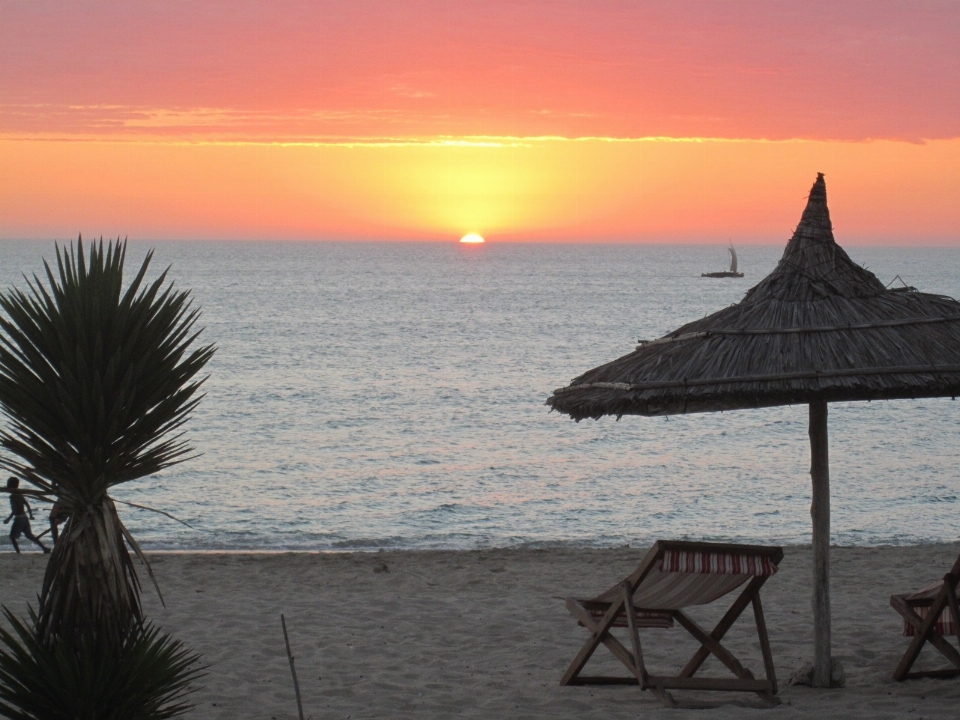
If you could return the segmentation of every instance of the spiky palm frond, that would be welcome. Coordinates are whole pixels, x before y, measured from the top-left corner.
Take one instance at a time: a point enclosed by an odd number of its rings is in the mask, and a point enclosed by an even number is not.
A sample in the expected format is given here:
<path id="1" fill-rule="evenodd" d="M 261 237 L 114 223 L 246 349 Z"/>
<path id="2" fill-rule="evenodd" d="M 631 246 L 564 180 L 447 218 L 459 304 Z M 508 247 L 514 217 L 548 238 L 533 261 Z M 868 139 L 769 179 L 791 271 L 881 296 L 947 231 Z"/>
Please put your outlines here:
<path id="1" fill-rule="evenodd" d="M 2 463 L 45 491 L 57 495 L 65 509 L 95 501 L 114 485 L 145 476 L 185 459 L 191 450 L 177 431 L 200 400 L 196 393 L 203 381 L 192 380 L 214 353 L 211 345 L 188 351 L 200 332 L 193 330 L 199 311 L 190 307 L 189 294 L 166 284 L 167 271 L 147 286 L 143 282 L 153 255 L 149 252 L 134 280 L 123 290 L 123 276 L 126 242 L 92 244 L 86 261 L 81 240 L 75 248 L 57 249 L 57 274 L 44 262 L 48 287 L 34 274 L 27 293 L 15 288 L 0 297 L 0 330 L 0 405 L 13 426 L 0 434 L 1 445 L 21 459 Z"/>
<path id="2" fill-rule="evenodd" d="M 120 520 L 107 492 L 112 486 L 145 476 L 186 459 L 192 451 L 182 435 L 182 427 L 200 399 L 198 374 L 214 352 L 213 346 L 193 347 L 200 332 L 194 328 L 199 311 L 191 307 L 189 295 L 167 283 L 166 271 L 150 284 L 144 281 L 152 256 L 150 252 L 132 281 L 124 290 L 125 242 L 93 243 L 86 258 L 81 239 L 75 248 L 56 249 L 56 272 L 44 261 L 46 284 L 34 274 L 26 292 L 14 288 L 0 297 L 0 408 L 10 422 L 0 433 L 0 445 L 14 457 L 0 457 L 0 466 L 28 480 L 42 493 L 58 499 L 62 511 L 70 518 L 49 562 L 41 596 L 39 623 L 48 641 L 62 632 L 81 634 L 102 620 L 104 633 L 115 629 L 117 643 L 141 617 L 138 579 L 125 544 L 142 553 Z"/>
<path id="3" fill-rule="evenodd" d="M 204 668 L 199 665 L 199 657 L 184 646 L 152 626 L 141 626 L 127 636 L 118 653 L 102 653 L 95 642 L 70 642 L 60 637 L 52 643 L 45 643 L 36 625 L 37 617 L 31 612 L 32 624 L 23 623 L 4 607 L 4 614 L 13 632 L 0 627 L 0 715 L 15 720 L 164 720 L 184 714 L 192 707 L 186 700 L 193 683 L 202 676 Z"/>

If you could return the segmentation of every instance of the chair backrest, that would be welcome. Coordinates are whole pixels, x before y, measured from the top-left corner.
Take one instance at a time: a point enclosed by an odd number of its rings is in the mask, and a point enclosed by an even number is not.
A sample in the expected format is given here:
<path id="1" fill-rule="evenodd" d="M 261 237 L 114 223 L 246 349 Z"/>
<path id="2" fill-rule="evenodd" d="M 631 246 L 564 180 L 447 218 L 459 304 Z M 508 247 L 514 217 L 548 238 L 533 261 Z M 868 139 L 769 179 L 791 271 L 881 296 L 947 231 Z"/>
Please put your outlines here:
<path id="1" fill-rule="evenodd" d="M 907 603 L 921 619 L 925 620 L 930 612 L 934 600 L 943 588 L 943 581 L 904 599 Z M 934 633 L 943 636 L 957 635 L 957 626 L 951 608 L 948 606 L 943 609 L 934 625 Z M 913 637 L 917 631 L 913 624 L 905 620 L 903 625 L 902 636 Z M 935 591 L 932 596 L 926 597 L 925 592 L 931 589 Z"/>
<path id="2" fill-rule="evenodd" d="M 903 598 L 907 603 L 922 619 L 926 619 L 933 604 L 944 588 L 944 580 L 941 580 L 925 588 Z M 958 635 L 958 625 L 949 604 L 940 614 L 934 626 L 934 633 L 943 636 Z M 904 636 L 913 637 L 916 633 L 916 628 L 910 623 L 905 620 L 902 633 Z M 960 555 L 956 561 L 948 576 L 956 578 L 960 575 Z"/>
<path id="3" fill-rule="evenodd" d="M 782 548 L 776 547 L 671 541 L 659 541 L 651 549 L 635 571 L 628 579 L 635 588 L 633 597 L 636 608 L 667 610 L 707 604 L 722 597 L 754 577 L 768 577 L 776 573 L 783 554 Z M 620 583 L 596 598 L 598 600 L 614 600 L 622 590 Z"/>

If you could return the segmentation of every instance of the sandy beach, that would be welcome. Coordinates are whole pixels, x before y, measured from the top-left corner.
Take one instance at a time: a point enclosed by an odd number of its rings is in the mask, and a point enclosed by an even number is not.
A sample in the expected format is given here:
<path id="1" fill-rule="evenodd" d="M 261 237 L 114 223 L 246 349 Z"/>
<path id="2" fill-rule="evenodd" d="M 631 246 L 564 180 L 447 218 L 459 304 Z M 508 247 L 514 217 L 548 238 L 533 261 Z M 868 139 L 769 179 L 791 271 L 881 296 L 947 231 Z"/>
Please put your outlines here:
<path id="1" fill-rule="evenodd" d="M 355 553 L 345 554 L 152 554 L 151 560 L 166 601 L 165 609 L 145 584 L 145 607 L 150 617 L 201 653 L 211 668 L 196 696 L 195 719 L 296 719 L 296 706 L 279 617 L 286 615 L 307 718 L 591 718 L 682 717 L 956 718 L 960 701 L 960 679 L 894 682 L 889 678 L 908 641 L 900 635 L 900 618 L 888 605 L 889 594 L 921 587 L 947 571 L 960 550 L 960 544 L 929 547 L 834 548 L 832 586 L 834 653 L 846 667 L 847 687 L 836 691 L 787 686 L 790 674 L 812 656 L 809 547 L 788 547 L 779 573 L 765 586 L 763 598 L 783 703 L 779 708 L 749 710 L 732 702 L 755 705 L 750 695 L 710 695 L 720 705 L 716 710 L 665 709 L 649 694 L 632 687 L 558 687 L 558 679 L 585 637 L 557 596 L 595 594 L 631 571 L 643 550 L 628 548 Z M 44 558 L 36 552 L 21 556 L 0 554 L 0 603 L 21 612 L 40 587 Z M 667 670 L 682 664 L 694 648 L 683 630 L 656 631 L 644 637 L 648 664 Z M 759 653 L 744 617 L 729 634 L 730 645 L 748 667 L 760 670 Z M 603 649 L 587 669 L 618 669 Z M 939 665 L 937 654 L 923 655 L 923 667 Z M 706 623 L 718 613 L 694 613 Z M 718 675 L 726 671 L 717 664 L 705 668 Z"/>

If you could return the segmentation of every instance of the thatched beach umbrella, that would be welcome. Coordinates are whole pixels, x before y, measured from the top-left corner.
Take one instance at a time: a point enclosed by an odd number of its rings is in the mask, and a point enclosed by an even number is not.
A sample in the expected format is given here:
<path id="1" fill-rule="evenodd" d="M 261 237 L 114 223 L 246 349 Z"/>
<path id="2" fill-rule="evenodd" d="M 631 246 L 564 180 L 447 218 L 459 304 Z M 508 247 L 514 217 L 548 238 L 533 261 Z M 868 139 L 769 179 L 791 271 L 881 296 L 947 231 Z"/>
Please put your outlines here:
<path id="1" fill-rule="evenodd" d="M 640 344 L 632 353 L 584 373 L 549 398 L 547 404 L 577 420 L 608 415 L 664 415 L 808 403 L 811 456 L 814 577 L 814 686 L 830 685 L 829 526 L 829 486 L 827 420 L 827 402 L 953 396 L 960 394 L 960 302 L 948 297 L 917 292 L 911 288 L 887 289 L 872 273 L 853 263 L 833 238 L 823 175 L 818 174 L 799 224 L 775 270 L 746 294 L 742 302 L 686 325 L 660 339 Z"/>

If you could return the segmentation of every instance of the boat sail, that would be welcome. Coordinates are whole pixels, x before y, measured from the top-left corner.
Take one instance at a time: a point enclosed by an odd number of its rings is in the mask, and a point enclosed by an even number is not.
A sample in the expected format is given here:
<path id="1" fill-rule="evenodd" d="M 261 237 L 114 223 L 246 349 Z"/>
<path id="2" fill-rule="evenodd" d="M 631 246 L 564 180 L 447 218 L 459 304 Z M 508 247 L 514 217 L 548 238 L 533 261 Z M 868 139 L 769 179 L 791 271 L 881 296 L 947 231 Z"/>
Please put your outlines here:
<path id="1" fill-rule="evenodd" d="M 744 273 L 738 271 L 738 264 L 737 255 L 732 243 L 728 249 L 731 255 L 731 263 L 729 271 L 714 272 L 708 273 L 702 273 L 701 277 L 720 278 L 740 278 L 744 277 Z"/>

